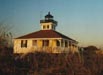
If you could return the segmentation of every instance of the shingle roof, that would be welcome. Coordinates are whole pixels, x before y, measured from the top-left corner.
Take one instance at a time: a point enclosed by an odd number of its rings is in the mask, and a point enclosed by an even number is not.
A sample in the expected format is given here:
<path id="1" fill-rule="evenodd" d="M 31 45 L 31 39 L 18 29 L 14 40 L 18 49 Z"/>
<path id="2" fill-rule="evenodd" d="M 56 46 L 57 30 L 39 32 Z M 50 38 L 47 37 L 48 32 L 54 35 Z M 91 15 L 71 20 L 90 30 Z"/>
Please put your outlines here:
<path id="1" fill-rule="evenodd" d="M 37 31 L 23 36 L 16 38 L 17 39 L 23 39 L 36 38 L 63 38 L 75 41 L 75 40 L 72 39 L 56 31 L 52 30 L 39 30 L 41 31 Z"/>

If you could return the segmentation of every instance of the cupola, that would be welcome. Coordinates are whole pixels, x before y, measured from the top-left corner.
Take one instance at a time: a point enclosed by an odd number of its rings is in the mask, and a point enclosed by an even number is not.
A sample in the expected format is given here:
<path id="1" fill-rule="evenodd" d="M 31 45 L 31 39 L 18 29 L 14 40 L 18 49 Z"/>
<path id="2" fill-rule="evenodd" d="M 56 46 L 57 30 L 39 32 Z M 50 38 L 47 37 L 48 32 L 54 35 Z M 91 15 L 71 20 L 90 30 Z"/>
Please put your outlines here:
<path id="1" fill-rule="evenodd" d="M 49 11 L 47 15 L 44 16 L 46 17 L 42 20 L 40 20 L 41 28 L 41 30 L 55 30 L 57 25 L 57 21 L 54 20 L 53 18 L 54 18 L 50 13 Z"/>

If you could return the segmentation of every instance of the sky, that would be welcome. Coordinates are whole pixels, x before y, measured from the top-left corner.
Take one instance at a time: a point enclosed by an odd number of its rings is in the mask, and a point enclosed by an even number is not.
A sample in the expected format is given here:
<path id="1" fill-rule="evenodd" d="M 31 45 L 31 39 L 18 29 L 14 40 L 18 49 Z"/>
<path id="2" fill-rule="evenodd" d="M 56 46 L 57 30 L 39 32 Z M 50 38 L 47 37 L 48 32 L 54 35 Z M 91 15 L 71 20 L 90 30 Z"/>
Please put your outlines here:
<path id="1" fill-rule="evenodd" d="M 80 46 L 84 46 L 93 45 L 100 47 L 103 47 L 103 0 L 0 0 L 0 22 L 2 22 L 2 21 L 8 25 L 12 26 L 11 32 L 13 33 L 14 38 L 19 36 L 23 35 L 40 30 L 40 20 L 45 18 L 43 17 L 50 11 L 53 16 L 54 16 L 54 20 L 58 21 L 57 31 L 62 33 L 73 39 L 77 40 L 78 41 Z"/>

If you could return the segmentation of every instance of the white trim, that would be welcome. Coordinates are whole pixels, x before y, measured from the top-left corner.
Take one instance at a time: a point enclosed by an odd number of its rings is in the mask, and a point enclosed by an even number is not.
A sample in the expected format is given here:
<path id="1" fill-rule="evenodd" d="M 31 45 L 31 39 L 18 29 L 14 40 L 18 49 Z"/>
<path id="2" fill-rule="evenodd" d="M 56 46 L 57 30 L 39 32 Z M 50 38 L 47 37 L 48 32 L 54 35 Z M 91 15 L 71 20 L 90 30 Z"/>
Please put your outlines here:
<path id="1" fill-rule="evenodd" d="M 29 38 L 25 39 L 13 39 L 16 40 L 25 40 L 29 39 L 30 40 L 35 40 L 33 39 L 37 40 L 48 39 L 64 39 L 62 38 Z"/>
<path id="2" fill-rule="evenodd" d="M 24 40 L 29 39 L 61 39 L 71 41 L 73 40 L 62 38 L 24 38 Z M 23 38 L 16 38 L 13 40 L 17 39 L 20 40 L 18 39 L 23 40 Z"/>

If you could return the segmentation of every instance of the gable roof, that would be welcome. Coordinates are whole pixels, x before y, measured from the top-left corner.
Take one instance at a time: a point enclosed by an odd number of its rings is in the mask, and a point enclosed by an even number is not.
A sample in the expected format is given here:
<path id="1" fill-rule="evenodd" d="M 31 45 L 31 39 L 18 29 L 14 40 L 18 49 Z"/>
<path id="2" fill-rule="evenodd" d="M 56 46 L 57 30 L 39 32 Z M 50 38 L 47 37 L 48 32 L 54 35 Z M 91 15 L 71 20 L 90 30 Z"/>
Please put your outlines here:
<path id="1" fill-rule="evenodd" d="M 76 43 L 76 41 L 58 32 L 53 30 L 39 30 L 41 31 L 37 31 L 23 36 L 16 38 L 17 39 L 23 39 L 36 38 L 63 38 L 75 41 Z"/>

